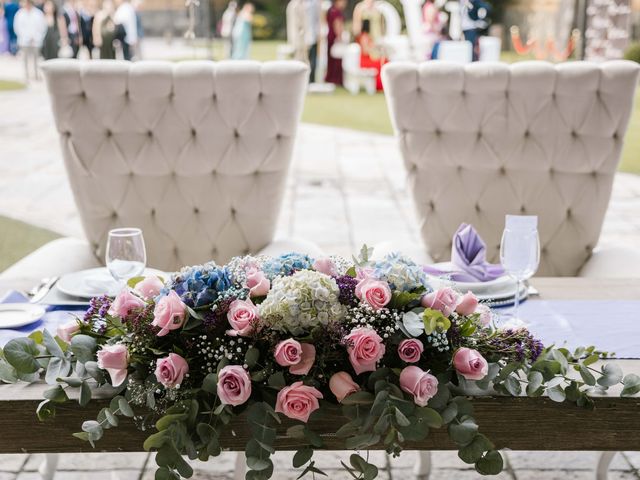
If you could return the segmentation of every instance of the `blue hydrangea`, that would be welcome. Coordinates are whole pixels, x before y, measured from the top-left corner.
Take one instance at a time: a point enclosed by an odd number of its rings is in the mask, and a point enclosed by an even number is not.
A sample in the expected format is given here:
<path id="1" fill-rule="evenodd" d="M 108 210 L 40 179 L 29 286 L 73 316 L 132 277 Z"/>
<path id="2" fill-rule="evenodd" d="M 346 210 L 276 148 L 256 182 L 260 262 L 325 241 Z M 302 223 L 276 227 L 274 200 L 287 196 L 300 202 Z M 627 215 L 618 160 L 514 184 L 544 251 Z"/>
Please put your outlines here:
<path id="1" fill-rule="evenodd" d="M 231 287 L 231 283 L 228 270 L 224 267 L 221 267 L 212 262 L 202 265 L 184 268 L 174 276 L 169 284 L 165 289 L 167 294 L 170 290 L 175 290 L 185 304 L 194 308 L 212 304 L 227 290 Z"/>
<path id="2" fill-rule="evenodd" d="M 288 253 L 279 256 L 267 259 L 262 263 L 262 269 L 266 276 L 271 280 L 278 276 L 289 276 L 298 271 L 302 270 L 311 269 L 314 262 L 315 261 L 305 254 L 293 253 Z"/>
<path id="3" fill-rule="evenodd" d="M 398 252 L 393 252 L 386 255 L 383 260 L 374 262 L 374 273 L 375 277 L 388 282 L 393 291 L 411 291 L 423 287 L 428 291 L 432 290 L 430 289 L 427 276 L 421 267 L 408 257 Z"/>

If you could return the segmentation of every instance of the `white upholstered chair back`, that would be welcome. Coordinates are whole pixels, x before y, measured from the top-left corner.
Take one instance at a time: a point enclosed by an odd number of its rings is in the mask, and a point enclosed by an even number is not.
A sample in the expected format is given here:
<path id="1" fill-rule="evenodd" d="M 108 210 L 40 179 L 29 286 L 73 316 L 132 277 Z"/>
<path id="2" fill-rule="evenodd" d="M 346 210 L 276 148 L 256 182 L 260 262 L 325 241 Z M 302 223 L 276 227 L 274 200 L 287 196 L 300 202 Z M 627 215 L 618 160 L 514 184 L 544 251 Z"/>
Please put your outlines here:
<path id="1" fill-rule="evenodd" d="M 178 63 L 57 60 L 45 63 L 45 72 L 68 175 L 86 234 L 95 254 L 103 258 L 108 229 L 122 226 L 141 227 L 145 236 L 149 265 L 168 270 L 213 259 L 222 263 L 234 255 L 258 251 L 272 240 L 281 204 L 297 126 L 301 113 L 309 68 L 298 62 L 190 62 Z"/>
<path id="2" fill-rule="evenodd" d="M 436 261 L 449 260 L 452 235 L 462 222 L 472 223 L 487 242 L 490 260 L 497 261 L 505 214 L 538 214 L 542 249 L 540 275 L 575 275 L 590 256 L 598 240 L 610 196 L 614 174 L 619 162 L 640 68 L 632 62 L 615 61 L 601 64 L 577 62 L 555 65 L 543 62 L 523 62 L 510 65 L 495 63 L 477 63 L 464 66 L 442 62 L 416 64 L 388 64 L 383 71 L 387 100 L 403 156 L 420 221 L 421 232 L 430 254 Z"/>

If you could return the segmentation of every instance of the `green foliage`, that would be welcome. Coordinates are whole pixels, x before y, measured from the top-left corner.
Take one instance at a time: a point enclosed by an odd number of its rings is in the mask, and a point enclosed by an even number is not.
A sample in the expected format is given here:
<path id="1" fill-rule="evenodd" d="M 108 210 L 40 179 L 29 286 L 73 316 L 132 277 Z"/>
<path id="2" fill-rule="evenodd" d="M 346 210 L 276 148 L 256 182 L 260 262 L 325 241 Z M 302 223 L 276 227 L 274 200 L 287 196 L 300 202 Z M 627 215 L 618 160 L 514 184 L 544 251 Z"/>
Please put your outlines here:
<path id="1" fill-rule="evenodd" d="M 624 54 L 624 59 L 640 63 L 640 42 L 636 42 L 629 45 L 626 50 Z"/>

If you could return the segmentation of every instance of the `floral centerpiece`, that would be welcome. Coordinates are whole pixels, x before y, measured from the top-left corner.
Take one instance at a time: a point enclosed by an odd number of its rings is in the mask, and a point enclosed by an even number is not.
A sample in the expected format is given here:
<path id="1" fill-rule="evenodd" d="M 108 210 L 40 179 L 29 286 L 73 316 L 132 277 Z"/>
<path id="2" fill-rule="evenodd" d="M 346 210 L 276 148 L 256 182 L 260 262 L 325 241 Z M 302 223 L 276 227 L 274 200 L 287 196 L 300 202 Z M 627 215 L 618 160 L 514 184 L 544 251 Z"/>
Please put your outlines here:
<path id="1" fill-rule="evenodd" d="M 46 330 L 8 342 L 0 358 L 0 367 L 11 372 L 14 378 L 33 382 L 43 377 L 51 385 L 36 412 L 41 420 L 53 414 L 56 405 L 69 401 L 68 389 L 79 389 L 79 405 L 87 405 L 96 386 L 111 387 L 112 401 L 96 418 L 85 421 L 76 437 L 94 444 L 123 417 L 132 417 L 141 428 L 151 430 L 143 448 L 157 451 L 157 479 L 177 479 L 193 475 L 183 456 L 204 461 L 219 454 L 226 446 L 222 440 L 234 417 L 245 416 L 251 434 L 245 446 L 249 480 L 270 479 L 274 469 L 270 456 L 275 450 L 277 432 L 300 440 L 292 463 L 307 473 L 320 473 L 313 460 L 314 450 L 323 448 L 322 437 L 311 429 L 308 419 L 321 416 L 326 408 L 341 408 L 343 423 L 330 426 L 347 449 L 361 451 L 375 446 L 397 456 L 405 443 L 424 440 L 431 429 L 446 428 L 462 459 L 482 474 L 498 474 L 503 466 L 502 457 L 474 420 L 472 403 L 465 394 L 470 388 L 500 395 L 548 396 L 555 401 L 571 401 L 582 407 L 592 406 L 591 393 L 623 382 L 623 396 L 640 392 L 640 379 L 634 375 L 624 377 L 617 365 L 607 362 L 598 370 L 593 363 L 607 355 L 590 346 L 571 351 L 543 345 L 523 327 L 495 328 L 491 310 L 470 293 L 456 292 L 448 287 L 433 291 L 422 268 L 402 255 L 392 254 L 378 261 L 371 260 L 366 246 L 352 263 L 339 257 L 313 258 L 293 253 L 275 257 L 235 257 L 225 267 L 212 263 L 186 268 L 164 281 L 156 277 L 136 278 L 116 298 L 94 298 L 84 316 L 59 327 L 56 337 Z M 356 478 L 368 480 L 377 477 L 377 467 L 355 452 L 345 467 Z"/>

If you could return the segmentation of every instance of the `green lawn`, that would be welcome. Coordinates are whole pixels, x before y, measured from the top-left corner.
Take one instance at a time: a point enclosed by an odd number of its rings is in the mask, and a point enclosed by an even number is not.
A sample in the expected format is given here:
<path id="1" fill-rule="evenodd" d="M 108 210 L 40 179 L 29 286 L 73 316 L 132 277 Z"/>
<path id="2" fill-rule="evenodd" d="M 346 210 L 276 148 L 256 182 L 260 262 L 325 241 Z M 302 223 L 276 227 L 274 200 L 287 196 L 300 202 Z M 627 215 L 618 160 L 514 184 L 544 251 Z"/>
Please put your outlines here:
<path id="1" fill-rule="evenodd" d="M 640 87 L 636 95 L 634 108 L 625 139 L 625 142 L 622 159 L 619 169 L 622 171 L 640 174 Z"/>
<path id="2" fill-rule="evenodd" d="M 16 81 L 2 80 L 0 78 L 0 91 L 18 90 L 21 89 L 25 88 L 25 84 Z"/>
<path id="3" fill-rule="evenodd" d="M 18 260 L 46 243 L 60 237 L 56 233 L 5 217 L 0 216 L 0 272 Z"/>

